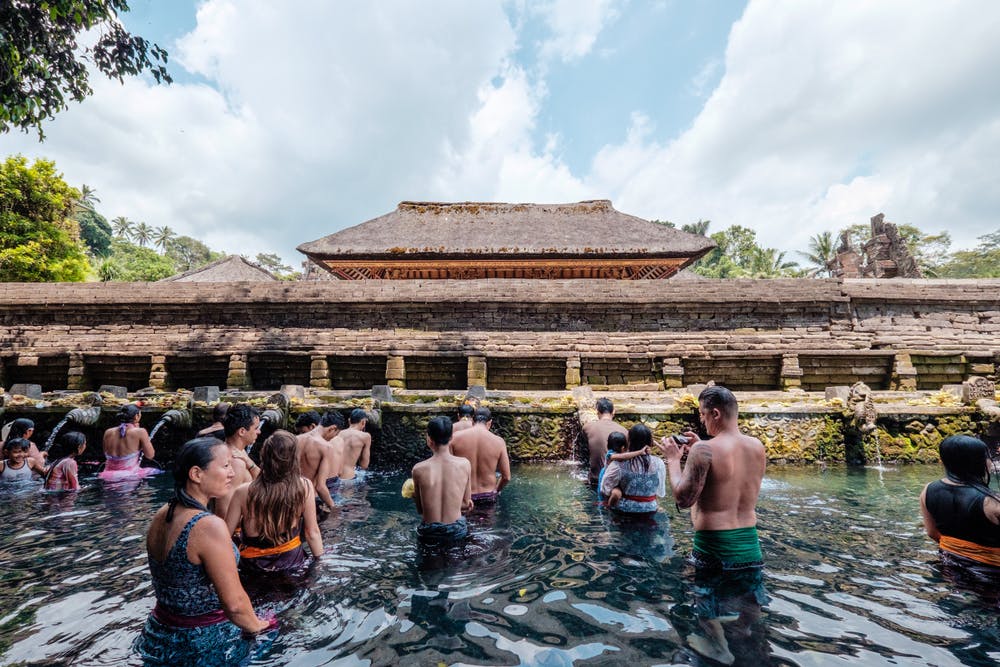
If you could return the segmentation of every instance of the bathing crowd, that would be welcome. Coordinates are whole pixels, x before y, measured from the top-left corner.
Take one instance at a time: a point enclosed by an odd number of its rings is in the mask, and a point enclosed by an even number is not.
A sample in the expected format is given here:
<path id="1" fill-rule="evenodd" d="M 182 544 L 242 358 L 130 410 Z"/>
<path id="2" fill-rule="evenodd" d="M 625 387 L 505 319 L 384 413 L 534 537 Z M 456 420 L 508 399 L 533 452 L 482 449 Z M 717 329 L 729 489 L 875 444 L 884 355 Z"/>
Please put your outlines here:
<path id="1" fill-rule="evenodd" d="M 247 454 L 260 432 L 260 416 L 249 405 L 219 403 L 211 424 L 181 448 L 174 463 L 174 497 L 155 514 L 147 533 L 147 549 L 156 602 L 138 647 L 149 662 L 169 663 L 226 645 L 219 633 L 252 635 L 275 628 L 275 618 L 257 615 L 239 577 L 295 571 L 307 563 L 306 546 L 314 559 L 324 551 L 318 523 L 335 505 L 333 498 L 339 487 L 359 483 L 369 463 L 371 446 L 365 410 L 355 409 L 346 423 L 340 412 L 304 413 L 296 423 L 297 435 L 280 429 L 265 440 L 256 462 Z M 726 614 L 715 594 L 722 587 L 747 603 L 740 608 L 740 620 L 749 624 L 766 600 L 755 510 L 767 459 L 761 442 L 739 431 L 737 400 L 727 388 L 711 385 L 699 395 L 699 414 L 707 440 L 691 430 L 654 443 L 650 429 L 640 422 L 627 430 L 614 420 L 614 407 L 608 399 L 597 400 L 597 419 L 584 425 L 590 458 L 588 476 L 602 503 L 620 519 L 640 521 L 654 516 L 668 479 L 678 508 L 691 510 L 698 618 L 706 636 L 688 638 L 696 651 L 725 663 L 732 663 L 719 618 Z M 423 548 L 448 548 L 467 536 L 466 512 L 496 503 L 512 475 L 505 440 L 491 432 L 492 416 L 486 407 L 461 406 L 458 422 L 442 415 L 428 421 L 426 441 L 432 456 L 415 465 L 403 490 L 422 517 L 417 536 Z M 948 436 L 939 446 L 945 477 L 926 486 L 919 497 L 926 534 L 938 543 L 944 565 L 1000 574 L 1000 497 L 989 488 L 989 456 L 986 444 L 970 435 Z M 85 450 L 86 438 L 75 430 L 62 435 L 50 452 L 40 451 L 31 440 L 34 424 L 20 418 L 5 428 L 0 483 L 42 475 L 47 489 L 71 491 L 79 488 L 76 459 Z M 135 405 L 125 405 L 118 414 L 119 425 L 104 432 L 105 480 L 135 478 L 159 471 L 139 465 L 156 454 Z"/>

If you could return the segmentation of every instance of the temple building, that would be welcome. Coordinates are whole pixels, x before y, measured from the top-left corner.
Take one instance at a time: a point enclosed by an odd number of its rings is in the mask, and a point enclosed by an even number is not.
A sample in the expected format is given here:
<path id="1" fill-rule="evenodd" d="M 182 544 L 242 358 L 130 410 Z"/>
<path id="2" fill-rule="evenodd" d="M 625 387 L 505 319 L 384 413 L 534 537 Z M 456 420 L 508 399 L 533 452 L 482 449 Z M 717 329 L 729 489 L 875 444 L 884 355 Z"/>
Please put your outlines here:
<path id="1" fill-rule="evenodd" d="M 341 280 L 381 279 L 612 279 L 639 280 L 668 278 L 716 247 L 710 239 L 616 211 L 607 199 L 563 204 L 401 202 L 395 211 L 297 247 L 300 252 Z"/>

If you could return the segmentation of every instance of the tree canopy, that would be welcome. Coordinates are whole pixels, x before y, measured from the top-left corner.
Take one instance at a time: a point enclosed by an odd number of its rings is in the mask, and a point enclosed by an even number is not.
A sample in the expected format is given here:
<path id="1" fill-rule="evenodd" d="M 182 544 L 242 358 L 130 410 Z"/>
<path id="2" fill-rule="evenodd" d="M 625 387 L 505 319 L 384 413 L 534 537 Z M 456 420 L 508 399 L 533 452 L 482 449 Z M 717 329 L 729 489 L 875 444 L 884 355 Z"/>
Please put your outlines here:
<path id="1" fill-rule="evenodd" d="M 112 229 L 107 220 L 93 209 L 83 209 L 76 212 L 74 217 L 79 226 L 81 240 L 85 243 L 90 254 L 97 256 L 105 256 L 109 253 L 112 239 Z"/>
<path id="2" fill-rule="evenodd" d="M 23 156 L 14 156 L 6 159 L 0 166 L 0 282 L 46 282 L 81 281 L 85 279 L 88 266 L 78 224 L 71 216 L 80 193 L 65 182 L 51 161 L 37 160 L 31 167 Z"/>
<path id="3" fill-rule="evenodd" d="M 6 133 L 12 128 L 37 131 L 40 140 L 44 139 L 42 123 L 67 107 L 70 100 L 80 102 L 92 93 L 85 61 L 90 61 L 103 75 L 123 81 L 125 77 L 149 71 L 157 82 L 172 82 L 166 69 L 167 53 L 157 45 L 127 31 L 119 20 L 119 14 L 129 11 L 127 0 L 9 0 L 0 4 L 0 133 Z M 80 49 L 78 39 L 90 31 L 97 35 L 94 45 Z"/>

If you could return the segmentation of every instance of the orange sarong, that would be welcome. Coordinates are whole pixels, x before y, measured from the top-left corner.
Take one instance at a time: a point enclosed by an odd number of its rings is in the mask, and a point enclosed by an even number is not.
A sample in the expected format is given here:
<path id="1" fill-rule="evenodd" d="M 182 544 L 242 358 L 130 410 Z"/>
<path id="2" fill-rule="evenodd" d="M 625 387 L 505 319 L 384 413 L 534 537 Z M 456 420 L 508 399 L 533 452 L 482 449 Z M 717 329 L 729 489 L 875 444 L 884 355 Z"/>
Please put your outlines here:
<path id="1" fill-rule="evenodd" d="M 278 555 L 292 550 L 301 546 L 301 537 L 297 535 L 291 540 L 278 546 L 263 548 L 245 545 L 239 549 L 241 558 L 255 558 Z"/>
<path id="2" fill-rule="evenodd" d="M 941 535 L 939 543 L 939 547 L 943 550 L 981 563 L 1000 568 L 1000 548 L 983 546 L 972 542 L 949 536 Z"/>

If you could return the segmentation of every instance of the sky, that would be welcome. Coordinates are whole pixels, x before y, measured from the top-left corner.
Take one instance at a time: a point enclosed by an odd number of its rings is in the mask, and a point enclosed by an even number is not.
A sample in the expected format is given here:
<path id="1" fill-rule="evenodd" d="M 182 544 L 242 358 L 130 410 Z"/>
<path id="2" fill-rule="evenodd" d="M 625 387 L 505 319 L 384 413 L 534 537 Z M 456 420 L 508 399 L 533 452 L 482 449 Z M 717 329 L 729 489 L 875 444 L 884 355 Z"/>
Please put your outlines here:
<path id="1" fill-rule="evenodd" d="M 756 230 L 759 241 L 797 259 L 814 235 L 865 222 L 881 211 L 889 221 L 952 234 L 953 249 L 973 247 L 978 236 L 1000 230 L 1000 4 L 992 0 L 925 3 L 899 0 L 862 1 L 526 0 L 331 2 L 327 0 L 132 0 L 125 26 L 169 50 L 173 85 L 156 85 L 149 76 L 119 82 L 92 75 L 94 95 L 48 122 L 44 144 L 33 133 L 0 134 L 0 154 L 52 159 L 71 185 L 93 187 L 106 218 L 121 216 L 196 237 L 216 250 L 247 255 L 273 251 L 295 267 L 304 259 L 294 247 L 394 210 L 401 200 L 554 203 L 607 198 L 622 212 L 681 224 L 708 218 L 711 232 L 739 224 Z"/>

